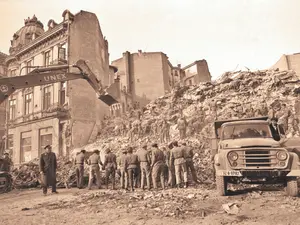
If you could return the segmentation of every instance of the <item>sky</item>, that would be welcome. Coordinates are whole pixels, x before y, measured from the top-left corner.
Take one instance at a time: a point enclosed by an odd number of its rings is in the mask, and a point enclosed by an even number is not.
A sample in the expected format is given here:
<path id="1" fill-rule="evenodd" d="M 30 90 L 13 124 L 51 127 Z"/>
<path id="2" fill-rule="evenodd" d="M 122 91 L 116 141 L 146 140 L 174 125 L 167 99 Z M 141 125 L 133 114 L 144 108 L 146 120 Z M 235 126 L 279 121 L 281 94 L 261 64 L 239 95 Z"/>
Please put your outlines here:
<path id="1" fill-rule="evenodd" d="M 82 10 L 93 12 L 97 15 L 103 33 L 109 43 L 110 61 L 121 57 L 124 51 L 136 52 L 140 49 L 146 52 L 160 51 L 165 52 L 173 65 L 181 64 L 183 67 L 197 60 L 206 59 L 212 76 L 216 78 L 225 72 L 248 68 L 252 70 L 267 69 L 276 63 L 283 54 L 291 54 L 300 52 L 300 0 L 294 0 L 108 0 L 46 0 L 0 0 L 0 26 L 1 30 L 0 41 L 0 51 L 7 53 L 10 46 L 10 41 L 14 33 L 25 24 L 23 20 L 34 15 L 46 26 L 49 19 L 53 19 L 57 22 L 62 22 L 62 12 L 67 8 L 74 14 Z"/>

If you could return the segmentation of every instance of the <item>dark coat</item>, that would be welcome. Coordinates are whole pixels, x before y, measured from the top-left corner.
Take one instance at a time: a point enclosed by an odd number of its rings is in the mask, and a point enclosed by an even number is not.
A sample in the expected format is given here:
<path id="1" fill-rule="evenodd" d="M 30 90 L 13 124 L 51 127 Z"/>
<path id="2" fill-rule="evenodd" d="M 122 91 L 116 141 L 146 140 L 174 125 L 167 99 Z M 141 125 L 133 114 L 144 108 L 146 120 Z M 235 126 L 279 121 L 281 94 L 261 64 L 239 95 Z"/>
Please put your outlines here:
<path id="1" fill-rule="evenodd" d="M 51 152 L 52 153 L 46 153 L 48 152 L 44 153 L 43 153 L 40 158 L 40 170 L 42 173 L 42 180 L 44 184 L 44 185 L 49 186 L 55 185 L 56 183 L 56 176 L 57 162 L 55 153 Z"/>

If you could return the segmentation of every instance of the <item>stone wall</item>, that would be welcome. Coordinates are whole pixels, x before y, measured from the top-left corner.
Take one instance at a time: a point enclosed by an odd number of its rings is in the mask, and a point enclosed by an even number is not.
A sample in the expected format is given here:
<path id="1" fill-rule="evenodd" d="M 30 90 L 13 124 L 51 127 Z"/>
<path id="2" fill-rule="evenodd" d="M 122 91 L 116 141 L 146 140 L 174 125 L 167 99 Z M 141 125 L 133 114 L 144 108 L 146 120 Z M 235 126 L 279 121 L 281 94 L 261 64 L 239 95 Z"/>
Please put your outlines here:
<path id="1" fill-rule="evenodd" d="M 86 60 L 88 65 L 98 78 L 104 85 L 108 85 L 109 81 L 109 63 L 107 46 L 100 28 L 98 20 L 95 14 L 89 12 L 82 11 L 74 16 L 73 21 L 70 26 L 69 41 L 69 64 L 76 63 L 77 59 L 82 59 Z M 90 138 L 96 134 L 100 128 L 100 122 L 105 114 L 109 114 L 109 107 L 98 99 L 94 90 L 85 80 L 75 80 L 70 82 L 69 83 L 68 90 L 71 109 L 72 127 L 72 147 L 80 147 L 89 142 Z"/>

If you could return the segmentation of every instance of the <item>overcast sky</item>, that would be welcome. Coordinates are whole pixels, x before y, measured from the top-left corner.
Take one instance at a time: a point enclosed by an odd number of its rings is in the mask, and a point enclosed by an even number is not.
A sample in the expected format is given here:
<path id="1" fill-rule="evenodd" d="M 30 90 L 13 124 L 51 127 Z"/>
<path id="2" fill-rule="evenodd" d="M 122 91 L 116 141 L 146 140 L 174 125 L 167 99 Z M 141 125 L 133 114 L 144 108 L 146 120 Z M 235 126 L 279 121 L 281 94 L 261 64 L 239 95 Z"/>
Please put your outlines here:
<path id="1" fill-rule="evenodd" d="M 63 10 L 68 9 L 73 13 L 83 10 L 94 12 L 98 17 L 103 34 L 109 41 L 110 60 L 119 59 L 124 51 L 136 52 L 140 49 L 147 52 L 156 51 L 162 51 L 167 54 L 173 66 L 180 63 L 184 66 L 200 59 L 206 59 L 211 73 L 214 78 L 218 77 L 224 72 L 242 68 L 245 66 L 253 70 L 269 68 L 279 59 L 282 54 L 290 54 L 300 52 L 300 0 L 82 0 L 0 0 L 0 26 L 1 30 L 0 41 L 0 51 L 7 53 L 14 32 L 24 25 L 24 19 L 36 15 L 38 19 L 42 21 L 46 27 L 49 19 L 53 19 L 57 22 L 61 22 Z"/>

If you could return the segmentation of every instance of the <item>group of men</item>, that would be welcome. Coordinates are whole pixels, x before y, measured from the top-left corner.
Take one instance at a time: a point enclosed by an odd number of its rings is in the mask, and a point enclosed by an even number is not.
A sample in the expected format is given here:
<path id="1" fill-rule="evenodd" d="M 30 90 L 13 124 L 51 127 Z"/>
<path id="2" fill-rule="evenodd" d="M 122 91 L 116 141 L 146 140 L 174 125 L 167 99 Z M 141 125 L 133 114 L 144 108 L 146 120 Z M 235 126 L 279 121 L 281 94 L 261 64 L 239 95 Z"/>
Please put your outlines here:
<path id="1" fill-rule="evenodd" d="M 84 166 L 89 165 L 89 176 L 88 189 L 91 189 L 94 182 L 100 190 L 102 186 L 101 175 L 101 167 L 105 172 L 105 184 L 108 190 L 110 182 L 113 190 L 116 188 L 115 181 L 116 174 L 118 173 L 120 177 L 120 187 L 129 191 L 133 191 L 137 188 L 148 189 L 149 191 L 152 187 L 157 190 L 159 186 L 157 181 L 160 181 L 160 188 L 173 187 L 177 186 L 177 188 L 188 188 L 188 172 L 190 171 L 194 182 L 198 184 L 195 168 L 193 162 L 193 149 L 184 142 L 179 143 L 175 141 L 166 146 L 162 146 L 161 150 L 155 142 L 149 149 L 146 143 L 135 151 L 130 147 L 122 150 L 122 154 L 117 161 L 116 155 L 112 152 L 110 148 L 107 148 L 105 153 L 104 162 L 101 159 L 99 150 L 94 150 L 92 154 L 87 158 L 87 153 L 84 149 L 76 155 L 74 162 L 76 169 L 77 187 L 80 189 L 84 188 Z M 46 151 L 40 156 L 40 170 L 43 190 L 43 194 L 46 195 L 48 186 L 52 186 L 52 193 L 57 193 L 56 188 L 56 172 L 57 166 L 56 155 L 52 151 L 52 147 L 48 144 L 45 148 Z"/>
<path id="2" fill-rule="evenodd" d="M 194 181 L 198 184 L 196 173 L 193 162 L 193 156 L 194 154 L 192 148 L 187 146 L 183 141 L 180 146 L 176 140 L 167 146 L 163 146 L 161 150 L 156 143 L 152 144 L 150 150 L 146 144 L 134 152 L 132 146 L 122 150 L 122 154 L 118 160 L 115 154 L 107 147 L 104 162 L 101 161 L 99 150 L 94 150 L 93 154 L 87 159 L 85 150 L 81 150 L 81 152 L 77 154 L 74 162 L 76 166 L 77 184 L 77 188 L 83 188 L 84 164 L 89 165 L 89 179 L 88 188 L 90 190 L 95 180 L 98 188 L 101 188 L 101 166 L 105 173 L 105 184 L 107 189 L 109 187 L 110 179 L 111 178 L 112 189 L 115 189 L 115 179 L 117 172 L 120 177 L 120 184 L 121 188 L 131 191 L 139 187 L 143 189 L 147 188 L 149 191 L 151 188 L 151 182 L 154 189 L 158 189 L 158 180 L 160 180 L 160 187 L 164 190 L 167 186 L 174 187 L 176 183 L 178 188 L 182 186 L 186 188 L 188 185 L 188 170 L 190 170 Z"/>

